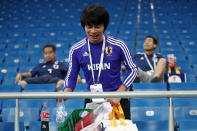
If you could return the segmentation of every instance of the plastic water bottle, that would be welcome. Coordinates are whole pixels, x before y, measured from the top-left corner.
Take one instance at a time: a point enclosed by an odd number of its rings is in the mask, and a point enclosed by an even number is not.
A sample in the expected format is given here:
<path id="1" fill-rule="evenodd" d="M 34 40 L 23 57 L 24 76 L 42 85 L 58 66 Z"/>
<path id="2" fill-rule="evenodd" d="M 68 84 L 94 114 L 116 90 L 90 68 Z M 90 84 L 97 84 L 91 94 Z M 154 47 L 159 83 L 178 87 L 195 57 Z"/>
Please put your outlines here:
<path id="1" fill-rule="evenodd" d="M 57 103 L 56 117 L 56 122 L 59 123 L 63 123 L 65 120 L 66 115 L 67 117 L 67 113 L 65 109 L 64 102 L 65 101 L 62 101 Z"/>
<path id="2" fill-rule="evenodd" d="M 44 103 L 43 103 L 40 116 L 41 118 L 41 131 L 49 131 L 49 122 L 50 116 L 48 107 L 48 103 L 46 102 Z"/>

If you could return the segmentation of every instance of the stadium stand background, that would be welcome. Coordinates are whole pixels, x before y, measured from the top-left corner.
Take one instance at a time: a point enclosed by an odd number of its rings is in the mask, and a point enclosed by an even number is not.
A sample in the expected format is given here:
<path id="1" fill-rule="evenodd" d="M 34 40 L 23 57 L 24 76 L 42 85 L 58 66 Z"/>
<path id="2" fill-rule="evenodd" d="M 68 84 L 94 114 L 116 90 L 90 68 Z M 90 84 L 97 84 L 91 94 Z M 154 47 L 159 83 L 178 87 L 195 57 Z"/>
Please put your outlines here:
<path id="1" fill-rule="evenodd" d="M 139 30 L 136 30 L 138 10 L 137 8 L 138 4 L 138 0 L 75 0 L 71 2 L 70 0 L 1 0 L 0 3 L 0 92 L 18 92 L 19 88 L 15 83 L 15 75 L 19 72 L 23 72 L 28 71 L 43 59 L 41 49 L 47 43 L 55 44 L 57 46 L 58 60 L 63 60 L 67 58 L 70 47 L 85 36 L 84 32 L 79 22 L 79 17 L 82 10 L 89 5 L 99 4 L 107 8 L 110 13 L 110 23 L 106 33 L 120 38 L 124 40 L 128 43 L 129 49 L 133 52 L 136 33 L 138 31 L 137 47 L 137 51 L 141 51 L 144 38 L 147 35 L 155 35 L 155 32 L 150 4 L 151 0 L 142 0 L 141 5 L 140 21 Z M 157 23 L 158 37 L 160 44 L 161 53 L 165 56 L 170 53 L 174 53 L 177 58 L 177 64 L 181 67 L 182 71 L 187 73 L 187 83 L 174 84 L 170 87 L 189 87 L 186 89 L 197 89 L 196 83 L 197 81 L 197 61 L 196 57 L 197 51 L 197 1 L 193 0 L 155 0 L 154 4 Z M 133 118 L 137 123 L 141 131 L 145 130 L 155 131 L 164 130 L 168 130 L 167 111 L 168 104 L 166 99 L 149 99 L 147 102 L 144 98 L 132 100 L 131 110 L 134 115 Z M 40 126 L 39 115 L 40 106 L 43 101 L 48 101 L 51 114 L 51 119 L 50 126 L 51 130 L 56 130 L 55 115 L 55 107 L 56 105 L 54 100 L 21 100 L 21 121 L 20 125 L 21 129 L 38 130 Z M 0 130 L 4 131 L 13 130 L 15 100 L 0 100 Z M 24 91 L 53 91 L 54 85 L 28 85 Z M 189 126 L 185 128 L 184 123 L 190 119 L 190 124 L 197 121 L 196 115 L 184 118 L 184 113 L 182 113 L 181 120 L 177 122 L 177 129 L 186 131 Z M 66 103 L 66 107 L 69 113 L 76 108 L 83 107 L 83 101 L 81 100 L 71 100 Z M 165 83 L 158 83 L 158 85 L 150 84 L 135 84 L 134 87 L 146 87 L 151 90 L 158 90 L 158 87 L 164 87 L 160 90 L 167 90 Z M 191 108 L 195 111 L 197 104 L 192 102 L 196 101 L 194 98 L 188 101 L 192 104 L 182 108 L 181 104 L 175 104 L 175 110 L 185 112 Z M 141 113 L 149 111 L 155 111 L 155 117 L 149 117 Z M 86 87 L 82 84 L 75 90 L 80 91 Z M 80 102 L 78 107 L 74 106 L 73 102 Z M 149 103 L 143 107 L 143 103 Z M 36 115 L 32 116 L 32 110 Z M 153 104 L 155 103 L 166 103 L 164 104 Z M 139 114 L 135 112 L 140 110 Z M 134 88 L 134 91 L 139 89 Z M 174 118 L 177 118 L 176 113 Z"/>

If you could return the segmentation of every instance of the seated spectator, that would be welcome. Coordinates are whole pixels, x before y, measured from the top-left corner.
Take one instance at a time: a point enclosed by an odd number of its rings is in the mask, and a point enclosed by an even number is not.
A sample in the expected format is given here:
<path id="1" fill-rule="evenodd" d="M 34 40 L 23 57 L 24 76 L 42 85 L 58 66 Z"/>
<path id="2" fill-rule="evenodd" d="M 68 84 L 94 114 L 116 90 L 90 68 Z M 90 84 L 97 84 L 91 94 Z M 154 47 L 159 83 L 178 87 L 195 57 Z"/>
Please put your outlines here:
<path id="1" fill-rule="evenodd" d="M 25 85 L 28 84 L 43 84 L 52 83 L 56 83 L 56 90 L 58 90 L 59 89 L 61 84 L 64 84 L 64 80 L 66 76 L 68 69 L 68 68 L 65 63 L 58 61 L 55 59 L 56 55 L 56 48 L 54 45 L 48 44 L 43 47 L 43 52 L 45 60 L 45 62 L 43 62 L 34 67 L 31 72 L 20 73 L 16 75 L 16 83 L 21 86 L 22 89 L 24 89 Z M 78 81 L 76 82 L 80 83 L 80 77 L 78 77 Z M 22 78 L 26 77 L 25 78 L 25 79 Z"/>
<path id="2" fill-rule="evenodd" d="M 167 72 L 165 74 L 165 82 L 170 83 L 177 83 L 186 82 L 186 74 L 181 72 L 180 67 L 179 68 L 176 64 L 176 56 L 175 58 L 174 54 L 169 54 L 168 56 L 167 54 L 168 60 Z"/>
<path id="3" fill-rule="evenodd" d="M 164 78 L 164 74 L 166 67 L 166 60 L 162 55 L 154 53 L 154 51 L 156 48 L 158 43 L 156 39 L 152 36 L 146 36 L 143 46 L 145 52 L 141 53 L 138 53 L 134 55 L 134 60 L 135 60 L 137 65 L 138 65 L 138 73 L 137 77 L 139 79 L 135 81 L 137 82 L 163 82 Z"/>

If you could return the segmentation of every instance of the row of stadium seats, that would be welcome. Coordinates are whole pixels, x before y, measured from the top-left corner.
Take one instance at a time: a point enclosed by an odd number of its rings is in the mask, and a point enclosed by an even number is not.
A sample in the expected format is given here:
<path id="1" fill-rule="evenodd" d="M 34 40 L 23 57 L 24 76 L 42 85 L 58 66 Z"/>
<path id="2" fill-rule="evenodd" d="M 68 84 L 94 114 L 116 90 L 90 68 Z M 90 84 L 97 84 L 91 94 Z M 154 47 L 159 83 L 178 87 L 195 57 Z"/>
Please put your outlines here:
<path id="1" fill-rule="evenodd" d="M 168 127 L 168 122 L 166 121 L 146 121 L 148 122 L 140 121 L 136 121 L 137 126 L 140 130 L 141 131 L 168 131 L 167 125 Z M 31 131 L 40 130 L 41 125 L 40 122 L 35 121 L 31 122 L 27 122 L 29 123 L 21 122 L 19 124 L 20 131 L 27 131 L 25 130 Z M 179 128 L 177 129 L 180 131 L 196 131 L 195 125 L 196 127 L 196 121 L 181 121 L 181 124 Z M 14 129 L 14 122 L 0 122 L 0 130 L 5 131 L 3 130 L 9 131 L 13 131 Z M 57 130 L 57 124 L 53 122 L 50 122 L 49 125 L 50 130 L 55 131 Z M 153 126 L 150 126 L 151 125 Z"/>
<path id="2" fill-rule="evenodd" d="M 42 57 L 41 49 L 47 43 L 56 44 L 58 52 L 58 59 L 63 60 L 67 57 L 70 46 L 85 36 L 82 28 L 79 23 L 79 16 L 84 7 L 88 5 L 100 4 L 107 8 L 110 13 L 110 23 L 106 33 L 120 38 L 124 40 L 128 43 L 129 49 L 133 52 L 136 29 L 137 8 L 138 0 L 128 0 L 116 1 L 96 0 L 92 1 L 86 0 L 76 0 L 71 2 L 67 0 L 62 1 L 58 0 L 51 1 L 47 0 L 34 0 L 30 1 L 24 0 L 1 0 L 0 5 L 0 92 L 18 92 L 19 88 L 14 84 L 16 73 L 27 71 L 36 65 Z M 170 53 L 174 53 L 177 58 L 177 63 L 187 75 L 188 82 L 197 82 L 197 70 L 196 51 L 197 41 L 196 37 L 197 33 L 196 9 L 197 1 L 191 0 L 184 0 L 180 1 L 174 0 L 156 0 L 154 3 L 158 34 L 161 49 L 161 53 L 165 56 Z M 131 102 L 132 119 L 135 120 L 140 131 L 168 131 L 168 98 L 154 99 L 141 99 L 133 98 Z M 50 125 L 51 130 L 55 131 L 57 124 L 54 122 L 55 118 L 55 100 L 20 100 L 21 111 L 20 115 L 21 121 L 20 126 L 22 130 L 40 130 L 39 112 L 42 102 L 48 101 L 50 110 L 52 115 Z M 192 99 L 182 99 L 177 98 L 173 99 L 175 119 L 177 123 L 176 128 L 180 131 L 196 131 L 196 100 Z M 137 49 L 142 52 L 142 43 L 146 35 L 155 35 L 155 31 L 153 27 L 152 14 L 150 7 L 151 0 L 141 1 L 140 28 L 138 32 L 138 44 Z M 0 130 L 5 131 L 14 130 L 14 116 L 15 100 L 0 100 L 0 121 Z M 159 84 L 140 84 L 134 84 L 133 90 L 168 90 L 187 89 L 196 90 L 196 83 L 186 83 L 165 85 L 165 83 Z M 40 85 L 28 85 L 23 92 L 40 91 L 54 91 L 54 85 L 47 85 L 40 87 Z M 83 100 L 70 100 L 66 102 L 66 108 L 69 113 L 74 109 L 83 107 Z M 83 91 L 86 85 L 80 85 L 75 91 Z M 36 113 L 32 116 L 32 112 Z M 38 55 L 36 58 L 34 54 Z"/>
<path id="3" fill-rule="evenodd" d="M 133 121 L 137 123 L 138 128 L 145 131 L 145 129 L 152 131 L 159 131 L 168 130 L 168 122 L 169 102 L 168 98 L 131 98 L 131 116 Z M 51 99 L 21 99 L 19 103 L 20 107 L 20 122 L 29 123 L 34 122 L 38 124 L 39 122 L 39 115 L 41 106 L 43 102 L 49 102 L 49 108 L 51 116 L 50 122 L 55 124 L 55 113 L 56 101 Z M 174 114 L 175 121 L 177 122 L 176 128 L 183 129 L 187 127 L 182 122 L 194 121 L 192 123 L 196 122 L 197 117 L 196 113 L 197 109 L 197 102 L 196 98 L 173 98 Z M 14 118 L 15 100 L 0 100 L 2 113 L 1 111 L 1 116 L 2 122 L 13 122 Z M 139 91 L 144 90 L 142 91 L 163 90 L 167 90 L 166 84 L 162 83 L 152 83 L 146 84 L 138 83 L 134 84 L 133 91 Z M 69 114 L 75 109 L 79 108 L 83 108 L 83 99 L 71 99 L 64 103 L 66 108 Z M 29 85 L 25 88 L 24 92 L 41 91 L 47 91 L 45 90 L 53 91 L 53 85 L 45 84 L 47 85 Z M 170 90 L 197 90 L 196 83 L 187 83 L 183 84 L 171 84 Z M 76 91 L 84 91 L 86 86 L 85 84 L 79 84 L 76 89 Z M 193 130 L 196 130 L 196 127 L 194 125 Z M 35 114 L 32 116 L 32 112 Z M 25 126 L 29 126 L 28 124 Z"/>

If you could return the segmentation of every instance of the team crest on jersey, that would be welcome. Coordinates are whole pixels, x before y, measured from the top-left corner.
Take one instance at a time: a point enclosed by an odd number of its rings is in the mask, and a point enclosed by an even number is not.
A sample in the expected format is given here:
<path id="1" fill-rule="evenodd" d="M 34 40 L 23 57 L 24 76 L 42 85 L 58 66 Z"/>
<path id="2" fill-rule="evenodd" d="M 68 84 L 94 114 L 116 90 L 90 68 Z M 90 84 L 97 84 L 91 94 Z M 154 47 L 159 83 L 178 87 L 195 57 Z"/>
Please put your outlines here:
<path id="1" fill-rule="evenodd" d="M 112 47 L 111 46 L 107 46 L 105 49 L 105 51 L 107 55 L 111 55 L 112 53 Z"/>
<path id="2" fill-rule="evenodd" d="M 53 67 L 55 69 L 59 69 L 59 65 L 58 64 L 54 64 Z"/>

